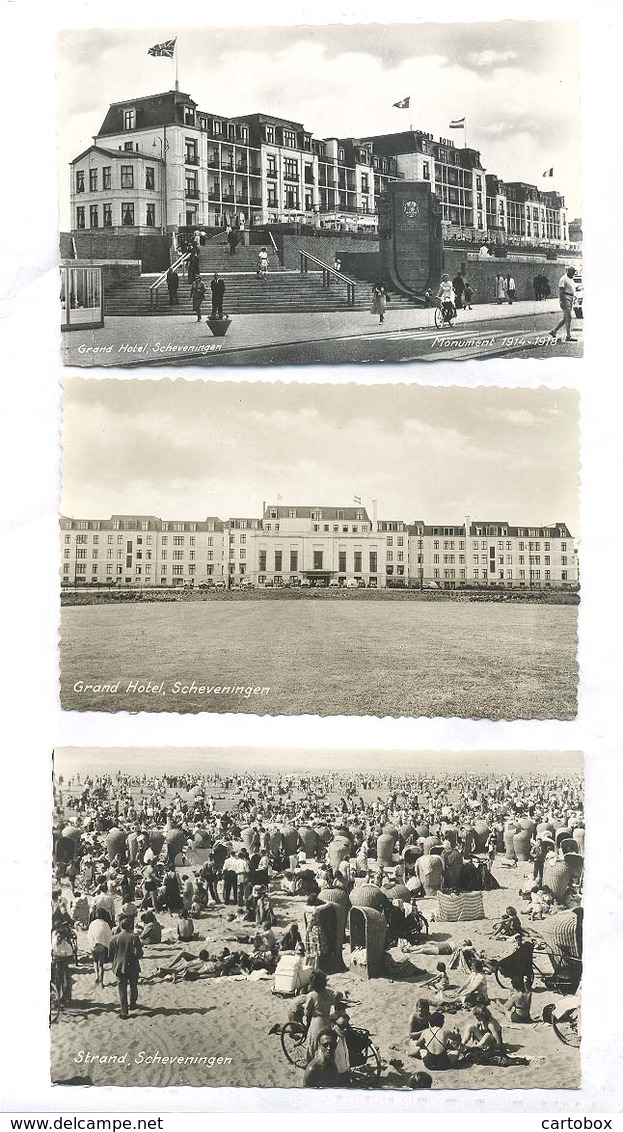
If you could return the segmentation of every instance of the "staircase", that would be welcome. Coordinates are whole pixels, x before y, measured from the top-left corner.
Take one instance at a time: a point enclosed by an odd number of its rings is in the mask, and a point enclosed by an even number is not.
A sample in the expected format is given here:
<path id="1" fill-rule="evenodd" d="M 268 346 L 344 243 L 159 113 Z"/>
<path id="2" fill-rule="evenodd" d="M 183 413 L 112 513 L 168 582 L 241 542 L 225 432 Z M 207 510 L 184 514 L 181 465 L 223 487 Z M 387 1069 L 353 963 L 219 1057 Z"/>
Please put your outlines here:
<path id="1" fill-rule="evenodd" d="M 283 270 L 272 247 L 267 246 L 269 257 L 269 274 L 265 280 L 258 279 L 256 272 L 259 247 L 238 247 L 233 257 L 226 245 L 213 243 L 200 248 L 200 271 L 208 292 L 203 307 L 204 315 L 209 315 L 211 304 L 209 284 L 215 270 L 225 280 L 224 313 L 231 316 L 246 314 L 325 312 L 369 309 L 371 298 L 371 286 L 368 280 L 357 281 L 354 306 L 347 306 L 346 285 L 334 279 L 328 288 L 322 287 L 322 271 L 310 272 L 304 275 L 295 270 Z M 158 276 L 144 275 L 108 287 L 105 296 L 105 313 L 109 315 L 142 316 L 193 315 L 190 288 L 185 274 L 179 271 L 178 305 L 170 306 L 166 284 L 161 285 L 156 306 L 150 306 L 150 288 Z M 404 296 L 392 295 L 390 308 L 413 308 L 413 302 Z"/>

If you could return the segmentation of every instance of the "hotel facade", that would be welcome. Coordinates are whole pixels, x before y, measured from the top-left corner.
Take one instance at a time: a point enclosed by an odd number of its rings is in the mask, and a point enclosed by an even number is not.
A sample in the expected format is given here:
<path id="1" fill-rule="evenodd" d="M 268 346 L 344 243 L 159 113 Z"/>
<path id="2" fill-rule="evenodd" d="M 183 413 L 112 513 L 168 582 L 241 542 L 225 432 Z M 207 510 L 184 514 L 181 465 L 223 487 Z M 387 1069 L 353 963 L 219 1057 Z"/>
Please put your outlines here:
<path id="1" fill-rule="evenodd" d="M 102 228 L 127 233 L 172 232 L 189 227 L 223 228 L 228 223 L 248 228 L 299 221 L 313 226 L 376 232 L 378 200 L 391 180 L 426 181 L 441 203 L 444 234 L 494 241 L 570 246 L 564 197 L 523 182 L 504 183 L 496 174 L 486 172 L 479 150 L 457 147 L 450 139 L 433 140 L 433 135 L 420 129 L 366 137 L 317 139 L 302 123 L 259 113 L 233 119 L 202 110 L 188 94 L 175 90 L 112 104 L 91 144 L 71 162 L 71 227 L 74 232 Z"/>
<path id="2" fill-rule="evenodd" d="M 302 507 L 279 504 L 264 505 L 262 517 L 196 520 L 162 520 L 154 516 L 117 515 L 101 520 L 61 517 L 61 583 L 66 587 L 103 585 L 125 588 L 166 588 L 251 584 L 258 587 L 309 583 L 321 585 L 359 585 L 380 588 L 479 588 L 492 586 L 510 588 L 576 588 L 579 580 L 575 542 L 564 521 L 545 526 L 511 526 L 505 522 L 466 519 L 462 524 L 429 524 L 419 520 L 412 521 L 371 519 L 366 507 Z"/>

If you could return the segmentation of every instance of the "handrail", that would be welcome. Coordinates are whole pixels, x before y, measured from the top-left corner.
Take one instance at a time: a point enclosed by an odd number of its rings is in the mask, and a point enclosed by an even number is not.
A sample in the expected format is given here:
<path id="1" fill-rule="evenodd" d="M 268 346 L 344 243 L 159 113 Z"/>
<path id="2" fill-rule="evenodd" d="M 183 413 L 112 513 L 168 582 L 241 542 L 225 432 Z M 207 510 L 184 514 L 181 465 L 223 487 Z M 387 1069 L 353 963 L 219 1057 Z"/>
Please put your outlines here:
<path id="1" fill-rule="evenodd" d="M 304 251 L 300 251 L 300 267 L 301 273 L 308 273 L 308 263 L 312 262 L 322 269 L 323 275 L 323 287 L 329 287 L 331 276 L 346 284 L 347 294 L 347 303 L 350 307 L 355 305 L 355 298 L 356 282 L 346 276 L 338 270 L 325 263 L 311 253 Z"/>
<path id="2" fill-rule="evenodd" d="M 71 240 L 73 253 L 73 257 L 76 261 L 78 259 L 77 248 L 75 240 L 75 239 L 72 235 Z"/>
<path id="3" fill-rule="evenodd" d="M 157 305 L 158 299 L 158 290 L 167 277 L 169 270 L 175 269 L 185 263 L 190 257 L 190 252 L 184 252 L 165 271 L 160 274 L 154 282 L 150 286 L 150 306 Z"/>
<path id="4" fill-rule="evenodd" d="M 278 251 L 277 246 L 270 229 L 267 229 L 269 237 L 275 253 L 278 255 Z"/>

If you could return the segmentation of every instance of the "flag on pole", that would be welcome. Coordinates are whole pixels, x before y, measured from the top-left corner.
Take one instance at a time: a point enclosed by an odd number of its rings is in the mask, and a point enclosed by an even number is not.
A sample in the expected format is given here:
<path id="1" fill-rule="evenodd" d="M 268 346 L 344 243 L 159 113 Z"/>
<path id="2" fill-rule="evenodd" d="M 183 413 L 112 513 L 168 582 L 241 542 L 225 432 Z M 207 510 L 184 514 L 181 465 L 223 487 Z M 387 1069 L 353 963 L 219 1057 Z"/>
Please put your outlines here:
<path id="1" fill-rule="evenodd" d="M 545 177 L 553 177 L 554 171 L 553 167 L 549 168 L 551 169 L 545 171 L 542 176 Z"/>
<path id="2" fill-rule="evenodd" d="M 410 108 L 410 95 L 401 100 L 391 105 L 395 108 Z"/>
<path id="3" fill-rule="evenodd" d="M 362 502 L 362 501 L 361 497 L 357 496 L 353 496 L 354 503 L 357 505 L 361 506 Z"/>
<path id="4" fill-rule="evenodd" d="M 173 60 L 176 43 L 176 38 L 153 46 L 148 51 L 148 55 L 156 57 L 166 57 Z"/>
<path id="5" fill-rule="evenodd" d="M 277 501 L 283 501 L 283 497 L 281 494 L 277 494 Z"/>
<path id="6" fill-rule="evenodd" d="M 449 125 L 449 129 L 465 129 L 465 116 L 460 119 L 456 120 L 452 120 Z"/>

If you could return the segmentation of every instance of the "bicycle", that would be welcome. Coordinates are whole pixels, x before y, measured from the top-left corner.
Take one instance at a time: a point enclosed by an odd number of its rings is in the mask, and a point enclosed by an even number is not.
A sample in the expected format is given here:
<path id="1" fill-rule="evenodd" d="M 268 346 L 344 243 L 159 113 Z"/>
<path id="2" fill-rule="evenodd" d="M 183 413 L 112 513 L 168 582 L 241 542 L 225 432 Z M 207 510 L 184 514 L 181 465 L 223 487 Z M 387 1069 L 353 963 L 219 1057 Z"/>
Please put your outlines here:
<path id="1" fill-rule="evenodd" d="M 546 988 L 565 994 L 574 994 L 580 982 L 582 971 L 582 960 L 564 948 L 560 948 L 557 954 L 548 948 L 537 949 L 531 941 L 526 941 L 516 951 L 496 962 L 494 972 L 497 983 L 502 989 L 510 989 L 514 977 L 525 978 L 527 989 L 531 990 L 537 976 Z M 543 969 L 545 958 L 549 963 L 550 970 Z"/>
<path id="2" fill-rule="evenodd" d="M 437 303 L 434 314 L 435 326 L 440 329 L 446 326 L 451 327 L 455 322 L 457 315 L 455 304 L 447 300 Z"/>
<path id="3" fill-rule="evenodd" d="M 346 1037 L 349 1054 L 351 1083 L 359 1088 L 373 1083 L 380 1077 L 382 1066 L 381 1056 L 377 1048 L 371 1040 L 370 1032 L 366 1029 L 358 1027 L 349 1027 Z M 303 1023 L 295 1021 L 288 1021 L 281 1027 L 280 1034 L 281 1045 L 287 1060 L 299 1070 L 304 1070 L 308 1062 L 307 1049 L 307 1026 Z"/>
<path id="4" fill-rule="evenodd" d="M 574 997 L 570 997 L 566 1000 L 564 999 L 552 1009 L 550 1020 L 555 1033 L 559 1040 L 564 1044 L 574 1048 L 579 1048 L 581 1035 L 580 1018 L 580 1008 L 579 1001 Z"/>

